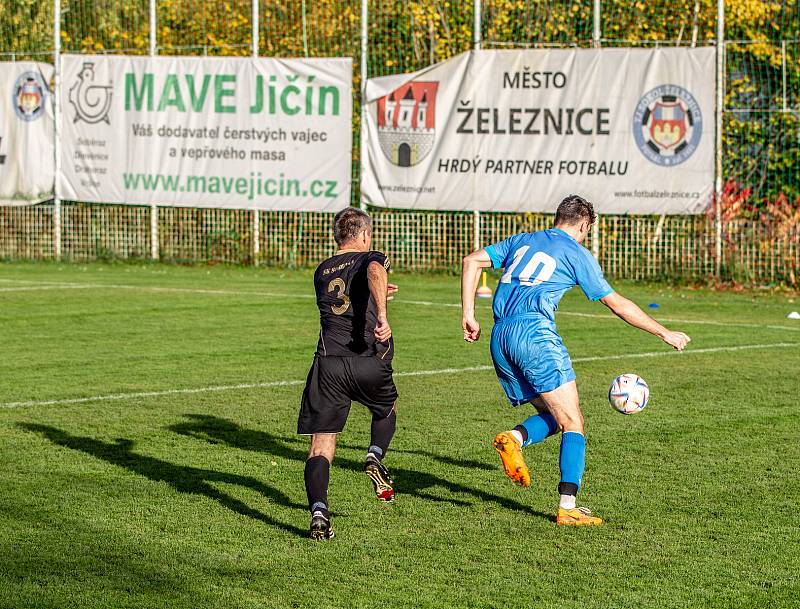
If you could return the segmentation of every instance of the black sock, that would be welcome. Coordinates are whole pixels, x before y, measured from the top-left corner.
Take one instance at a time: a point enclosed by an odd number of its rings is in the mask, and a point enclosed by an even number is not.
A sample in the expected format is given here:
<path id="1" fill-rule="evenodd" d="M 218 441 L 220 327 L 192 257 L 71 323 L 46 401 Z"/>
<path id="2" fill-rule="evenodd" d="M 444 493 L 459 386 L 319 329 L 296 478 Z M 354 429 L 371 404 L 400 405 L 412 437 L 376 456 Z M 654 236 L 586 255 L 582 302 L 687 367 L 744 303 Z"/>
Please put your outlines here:
<path id="1" fill-rule="evenodd" d="M 522 441 L 523 446 L 528 439 L 528 437 L 529 437 L 527 429 L 522 425 L 518 425 L 512 429 L 516 431 L 517 431 L 521 434 L 523 442 Z"/>
<path id="2" fill-rule="evenodd" d="M 394 408 L 389 415 L 382 419 L 373 418 L 371 426 L 371 444 L 367 452 L 374 454 L 380 461 L 385 455 L 396 429 L 396 413 Z"/>
<path id="3" fill-rule="evenodd" d="M 315 511 L 322 511 L 324 516 L 328 517 L 327 493 L 330 473 L 330 464 L 324 456 L 310 457 L 306 462 L 304 475 L 309 507 L 312 513 Z"/>
<path id="4" fill-rule="evenodd" d="M 560 482 L 558 486 L 558 493 L 564 495 L 577 495 L 579 488 L 577 484 L 568 482 Z"/>

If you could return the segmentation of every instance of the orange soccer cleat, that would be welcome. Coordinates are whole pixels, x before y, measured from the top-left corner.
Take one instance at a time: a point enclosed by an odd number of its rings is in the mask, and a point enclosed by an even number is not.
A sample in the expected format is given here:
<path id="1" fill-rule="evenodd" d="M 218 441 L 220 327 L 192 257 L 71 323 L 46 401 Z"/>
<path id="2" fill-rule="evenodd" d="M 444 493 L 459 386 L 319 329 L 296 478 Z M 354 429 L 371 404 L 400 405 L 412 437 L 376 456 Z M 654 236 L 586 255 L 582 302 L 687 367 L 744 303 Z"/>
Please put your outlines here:
<path id="1" fill-rule="evenodd" d="M 523 456 L 520 443 L 514 437 L 510 432 L 501 432 L 495 438 L 492 445 L 501 457 L 505 473 L 516 485 L 527 487 L 531 486 L 531 477 Z"/>
<path id="2" fill-rule="evenodd" d="M 591 511 L 587 508 L 583 507 L 578 507 L 570 509 L 566 509 L 560 507 L 558 511 L 557 520 L 557 525 L 582 526 L 593 526 L 602 524 L 604 522 L 601 518 L 591 515 Z"/>

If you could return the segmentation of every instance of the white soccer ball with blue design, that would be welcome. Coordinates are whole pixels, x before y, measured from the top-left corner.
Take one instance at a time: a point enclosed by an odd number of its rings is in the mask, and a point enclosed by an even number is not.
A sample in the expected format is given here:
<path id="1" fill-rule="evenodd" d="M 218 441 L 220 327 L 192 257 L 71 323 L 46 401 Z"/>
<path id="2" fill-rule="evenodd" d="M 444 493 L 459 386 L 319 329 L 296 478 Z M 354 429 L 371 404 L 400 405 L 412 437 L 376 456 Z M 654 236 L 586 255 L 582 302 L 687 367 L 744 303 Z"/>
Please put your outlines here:
<path id="1" fill-rule="evenodd" d="M 613 381 L 609 389 L 608 398 L 611 405 L 619 412 L 623 414 L 633 414 L 639 412 L 645 408 L 649 399 L 649 388 L 646 382 L 636 374 L 628 373 L 619 376 Z"/>

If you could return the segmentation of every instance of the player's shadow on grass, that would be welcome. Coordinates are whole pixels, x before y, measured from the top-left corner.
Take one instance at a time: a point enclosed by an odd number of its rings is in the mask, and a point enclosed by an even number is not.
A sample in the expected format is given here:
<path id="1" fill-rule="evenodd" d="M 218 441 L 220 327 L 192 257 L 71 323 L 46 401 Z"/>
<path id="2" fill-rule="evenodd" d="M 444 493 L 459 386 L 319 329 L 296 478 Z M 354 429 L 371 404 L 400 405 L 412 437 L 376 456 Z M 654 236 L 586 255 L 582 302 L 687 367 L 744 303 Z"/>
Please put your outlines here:
<path id="1" fill-rule="evenodd" d="M 196 414 L 184 415 L 189 421 L 169 426 L 168 429 L 179 434 L 207 441 L 216 444 L 222 443 L 235 448 L 265 453 L 304 463 L 307 458 L 307 450 L 303 441 L 295 438 L 287 439 L 262 431 L 243 428 L 231 421 L 210 415 Z M 470 506 L 471 502 L 458 499 L 440 497 L 424 490 L 436 487 L 442 487 L 455 494 L 468 495 L 486 502 L 493 502 L 503 507 L 552 520 L 551 516 L 535 510 L 514 500 L 494 495 L 485 491 L 469 487 L 426 472 L 398 467 L 391 467 L 391 473 L 396 483 L 398 494 L 411 495 L 425 500 L 450 503 L 461 506 Z M 337 455 L 334 462 L 334 466 L 358 472 L 363 472 L 363 462 Z M 303 443 L 303 447 L 294 447 L 299 443 Z"/>
<path id="2" fill-rule="evenodd" d="M 223 506 L 237 513 L 260 521 L 288 532 L 307 537 L 307 531 L 279 521 L 252 508 L 242 501 L 215 488 L 211 483 L 224 483 L 253 489 L 277 504 L 286 507 L 306 511 L 306 506 L 292 502 L 290 498 L 279 490 L 271 487 L 252 477 L 215 471 L 207 469 L 176 465 L 166 461 L 133 452 L 133 441 L 129 439 L 117 439 L 112 442 L 106 442 L 89 437 L 75 436 L 54 427 L 24 423 L 19 426 L 31 432 L 40 434 L 55 444 L 86 453 L 94 457 L 124 468 L 157 482 L 165 482 L 181 493 L 204 495 L 218 502 Z"/>
<path id="3" fill-rule="evenodd" d="M 497 467 L 475 460 L 455 458 L 425 450 L 398 449 L 392 446 L 390 452 L 401 454 L 406 454 L 422 456 L 450 466 L 484 470 L 493 472 L 497 471 Z M 341 443 L 337 443 L 337 447 L 358 450 L 364 450 L 364 447 Z"/>

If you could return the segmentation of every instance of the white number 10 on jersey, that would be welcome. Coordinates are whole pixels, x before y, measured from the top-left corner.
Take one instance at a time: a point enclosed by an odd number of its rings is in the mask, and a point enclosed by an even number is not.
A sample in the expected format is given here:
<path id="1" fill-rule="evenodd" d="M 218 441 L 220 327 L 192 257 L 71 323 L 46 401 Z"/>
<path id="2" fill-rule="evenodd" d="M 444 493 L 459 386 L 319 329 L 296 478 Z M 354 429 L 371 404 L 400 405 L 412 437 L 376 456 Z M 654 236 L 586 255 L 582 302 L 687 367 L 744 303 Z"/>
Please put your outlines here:
<path id="1" fill-rule="evenodd" d="M 517 276 L 521 285 L 536 286 L 548 280 L 553 274 L 556 268 L 556 260 L 544 252 L 538 251 L 529 259 Z M 516 250 L 512 262 L 503 275 L 500 280 L 503 283 L 511 283 L 514 272 L 521 262 L 530 248 L 530 246 L 523 246 Z M 531 279 L 532 273 L 541 265 L 541 268 L 532 281 Z"/>

